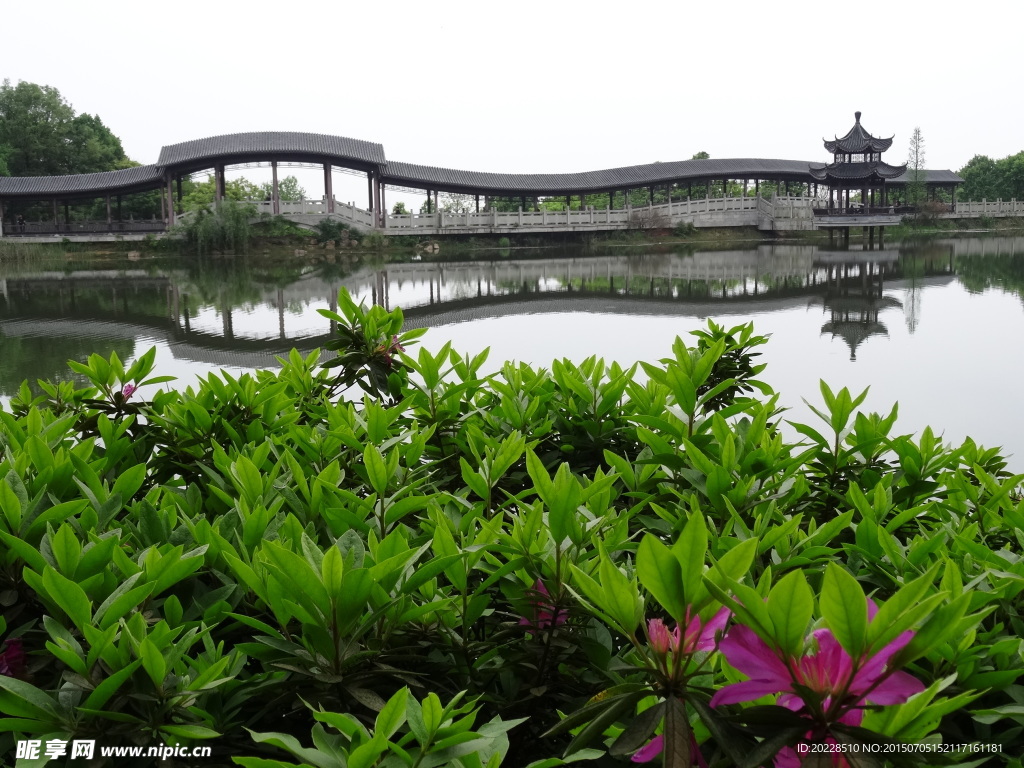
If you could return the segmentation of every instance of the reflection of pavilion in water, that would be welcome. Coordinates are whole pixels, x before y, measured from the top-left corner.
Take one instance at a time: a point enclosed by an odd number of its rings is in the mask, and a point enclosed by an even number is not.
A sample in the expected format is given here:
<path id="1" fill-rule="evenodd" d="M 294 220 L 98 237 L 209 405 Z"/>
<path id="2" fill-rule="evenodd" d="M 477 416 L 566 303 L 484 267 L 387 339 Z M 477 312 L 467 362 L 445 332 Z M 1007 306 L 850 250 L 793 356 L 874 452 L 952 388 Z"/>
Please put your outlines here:
<path id="1" fill-rule="evenodd" d="M 879 319 L 879 312 L 886 309 L 903 307 L 902 301 L 883 294 L 885 272 L 899 261 L 899 253 L 894 251 L 869 251 L 863 253 L 863 259 L 851 260 L 851 252 L 836 252 L 835 261 L 823 258 L 825 273 L 824 292 L 820 299 L 812 300 L 812 304 L 820 302 L 831 319 L 822 326 L 821 335 L 831 334 L 832 339 L 842 338 L 850 349 L 850 360 L 855 362 L 857 348 L 870 337 L 877 335 L 888 337 L 888 329 Z"/>
<path id="2" fill-rule="evenodd" d="M 583 312 L 695 318 L 749 315 L 823 304 L 832 317 L 822 330 L 845 339 L 853 354 L 866 337 L 886 333 L 877 313 L 901 303 L 883 296 L 883 287 L 901 284 L 901 258 L 896 251 L 822 251 L 815 245 L 765 245 L 747 250 L 633 256 L 390 264 L 331 279 L 313 271 L 285 285 L 247 286 L 246 315 L 254 306 L 263 311 L 259 328 L 233 303 L 228 291 L 199 290 L 183 272 L 38 273 L 0 280 L 0 334 L 47 337 L 100 334 L 105 338 L 165 338 L 174 357 L 217 366 L 248 368 L 277 367 L 276 357 L 296 347 L 305 352 L 323 345 L 336 329 L 314 309 L 335 306 L 338 289 L 343 286 L 359 300 L 403 308 L 408 327 L 428 327 L 519 314 Z M 952 251 L 940 270 L 943 280 L 952 280 Z"/>

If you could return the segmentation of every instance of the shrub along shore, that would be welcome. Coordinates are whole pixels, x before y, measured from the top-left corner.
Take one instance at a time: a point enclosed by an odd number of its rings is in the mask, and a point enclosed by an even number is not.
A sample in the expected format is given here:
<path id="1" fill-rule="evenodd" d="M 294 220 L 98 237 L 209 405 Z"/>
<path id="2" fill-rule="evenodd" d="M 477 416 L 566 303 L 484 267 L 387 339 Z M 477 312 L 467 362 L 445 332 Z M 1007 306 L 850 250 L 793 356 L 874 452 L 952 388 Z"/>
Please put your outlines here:
<path id="1" fill-rule="evenodd" d="M 794 425 L 801 442 L 784 440 L 776 395 L 757 378 L 759 337 L 750 326 L 708 328 L 676 342 L 663 360 L 626 369 L 596 359 L 537 368 L 508 362 L 492 377 L 479 373 L 487 357 L 413 348 L 420 331 L 402 333 L 402 311 L 360 307 L 340 294 L 337 341 L 304 359 L 294 351 L 279 372 L 210 375 L 183 391 L 157 390 L 153 349 L 126 367 L 114 356 L 71 365 L 86 387 L 68 381 L 25 386 L 0 417 L 0 755 L 15 755 L 15 741 L 94 739 L 101 745 L 209 745 L 214 754 L 194 765 L 496 768 L 658 761 L 666 766 L 925 765 L 1016 765 L 1024 748 L 1023 640 L 1024 476 L 1011 476 L 997 450 L 895 433 L 896 408 L 884 415 L 857 412 L 864 396 L 822 385 L 817 424 Z M 192 765 L 177 756 L 161 765 Z"/>

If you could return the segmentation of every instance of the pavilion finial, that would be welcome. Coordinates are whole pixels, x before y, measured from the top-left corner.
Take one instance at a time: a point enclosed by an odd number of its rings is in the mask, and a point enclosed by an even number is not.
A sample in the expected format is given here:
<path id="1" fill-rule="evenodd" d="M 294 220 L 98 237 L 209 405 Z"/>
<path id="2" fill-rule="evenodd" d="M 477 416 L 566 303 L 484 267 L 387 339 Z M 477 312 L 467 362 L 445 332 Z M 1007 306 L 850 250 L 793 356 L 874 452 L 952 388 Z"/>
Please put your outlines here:
<path id="1" fill-rule="evenodd" d="M 855 111 L 855 120 L 858 124 L 860 121 L 861 115 L 861 111 Z"/>

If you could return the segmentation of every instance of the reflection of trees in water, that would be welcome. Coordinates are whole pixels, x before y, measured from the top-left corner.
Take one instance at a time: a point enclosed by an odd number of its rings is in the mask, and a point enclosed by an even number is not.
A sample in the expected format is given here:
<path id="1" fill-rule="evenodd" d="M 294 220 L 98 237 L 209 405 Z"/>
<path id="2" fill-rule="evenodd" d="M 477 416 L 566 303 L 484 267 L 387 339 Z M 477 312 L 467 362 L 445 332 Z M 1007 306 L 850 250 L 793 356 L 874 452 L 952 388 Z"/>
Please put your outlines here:
<path id="1" fill-rule="evenodd" d="M 51 381 L 74 380 L 81 386 L 86 384 L 85 378 L 71 372 L 67 365 L 68 359 L 85 363 L 90 354 L 96 353 L 108 358 L 113 351 L 123 360 L 128 360 L 134 355 L 135 341 L 131 339 L 112 339 L 92 337 L 63 337 L 5 336 L 0 330 L 0 360 L 4 361 L 0 368 L 0 396 L 13 396 L 26 379 L 33 391 L 38 393 L 37 378 Z"/>
<path id="2" fill-rule="evenodd" d="M 194 308 L 211 306 L 219 310 L 228 310 L 255 305 L 262 302 L 264 294 L 269 290 L 290 285 L 311 269 L 301 265 L 262 266 L 255 268 L 245 261 L 204 261 L 194 262 L 186 268 L 183 275 L 174 280 L 179 292 L 191 296 Z"/>
<path id="3" fill-rule="evenodd" d="M 967 290 L 973 293 L 980 293 L 990 288 L 996 288 L 1019 297 L 1024 303 L 1024 254 L 1012 255 L 988 255 L 964 257 L 956 259 L 956 274 Z"/>
<path id="4" fill-rule="evenodd" d="M 50 281 L 42 280 L 8 281 L 6 298 L 0 298 L 3 316 L 11 317 L 18 316 L 68 317 L 167 316 L 167 284 L 165 280 L 144 281 L 128 278 L 101 281 L 93 280 L 78 281 L 72 277 L 64 280 Z"/>

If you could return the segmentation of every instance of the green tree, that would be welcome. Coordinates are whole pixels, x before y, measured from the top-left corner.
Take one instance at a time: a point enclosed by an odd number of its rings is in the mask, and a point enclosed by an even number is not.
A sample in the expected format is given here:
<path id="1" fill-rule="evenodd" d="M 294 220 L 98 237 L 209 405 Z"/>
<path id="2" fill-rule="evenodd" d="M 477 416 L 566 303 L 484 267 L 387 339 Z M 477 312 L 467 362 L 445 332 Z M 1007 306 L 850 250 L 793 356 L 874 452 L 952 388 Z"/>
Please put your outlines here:
<path id="1" fill-rule="evenodd" d="M 287 201 L 298 201 L 306 198 L 306 194 L 304 188 L 300 186 L 296 177 L 289 175 L 280 180 L 278 186 L 278 195 L 280 200 Z M 273 187 L 272 182 L 266 182 L 260 185 L 261 193 L 257 199 L 270 199 L 272 194 Z"/>
<path id="2" fill-rule="evenodd" d="M 204 182 L 192 182 L 186 181 L 183 185 L 182 203 L 185 210 L 194 210 L 207 207 L 214 202 L 216 194 L 215 179 L 211 174 Z M 265 195 L 262 187 L 250 181 L 244 177 L 230 180 L 225 183 L 225 197 L 230 200 L 238 201 L 249 200 L 261 200 L 270 195 Z"/>
<path id="3" fill-rule="evenodd" d="M 473 196 L 468 194 L 452 193 L 441 193 L 439 201 L 439 208 L 442 212 L 452 214 L 461 214 L 469 212 L 473 206 Z"/>
<path id="4" fill-rule="evenodd" d="M 692 156 L 691 160 L 699 160 L 710 159 L 710 155 L 705 151 L 700 151 Z"/>
<path id="5" fill-rule="evenodd" d="M 392 209 L 392 215 L 406 215 L 409 213 L 404 202 L 399 201 L 395 203 Z"/>
<path id="6" fill-rule="evenodd" d="M 67 165 L 72 173 L 89 173 L 120 169 L 134 165 L 125 154 L 120 140 L 106 127 L 98 116 L 82 114 L 74 118 L 69 127 L 67 148 L 68 152 Z"/>
<path id="7" fill-rule="evenodd" d="M 961 190 L 961 199 L 970 200 L 995 199 L 997 193 L 999 169 L 996 161 L 984 155 L 976 155 L 957 173 L 965 180 Z"/>
<path id="8" fill-rule="evenodd" d="M 0 144 L 0 176 L 10 176 L 9 166 L 8 168 L 7 160 L 13 151 L 13 148 L 5 144 Z"/>
<path id="9" fill-rule="evenodd" d="M 55 175 L 69 172 L 66 165 L 66 143 L 74 117 L 74 111 L 55 88 L 20 81 L 15 87 L 6 78 L 0 88 L 0 144 L 8 145 L 11 149 L 7 162 L 10 174 L 15 176 L 38 175 Z"/>
<path id="10" fill-rule="evenodd" d="M 56 175 L 105 171 L 120 168 L 128 161 L 120 142 L 98 117 L 86 114 L 78 115 L 55 88 L 23 82 L 13 86 L 5 79 L 0 89 L 0 147 L 7 147 L 2 153 L 6 158 L 3 164 L 10 175 L 21 176 Z"/>
<path id="11" fill-rule="evenodd" d="M 908 168 L 907 201 L 912 205 L 917 205 L 925 199 L 926 191 L 925 151 L 924 146 L 924 141 L 920 127 L 915 127 L 910 140 L 907 164 Z"/>
<path id="12" fill-rule="evenodd" d="M 1015 155 L 1009 156 L 1000 162 L 1000 198 L 1009 199 L 1024 200 L 1024 150 Z"/>

